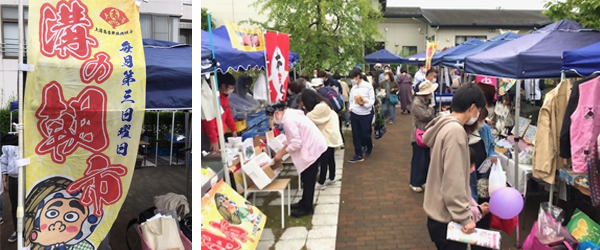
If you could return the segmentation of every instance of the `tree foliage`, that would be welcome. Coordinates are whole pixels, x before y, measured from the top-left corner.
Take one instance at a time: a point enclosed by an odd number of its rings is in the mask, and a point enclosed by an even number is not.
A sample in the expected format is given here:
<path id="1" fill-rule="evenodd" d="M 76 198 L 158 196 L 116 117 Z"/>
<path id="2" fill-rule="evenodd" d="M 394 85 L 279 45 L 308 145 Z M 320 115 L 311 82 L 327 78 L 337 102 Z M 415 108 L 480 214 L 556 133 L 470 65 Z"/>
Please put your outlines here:
<path id="1" fill-rule="evenodd" d="M 569 19 L 581 23 L 586 28 L 590 28 L 600 30 L 600 0 L 554 0 L 547 2 L 545 6 L 548 9 L 543 13 L 554 21 L 557 21 L 563 19 Z"/>
<path id="2" fill-rule="evenodd" d="M 201 10 L 201 29 L 207 31 L 208 31 L 208 21 L 207 12 L 208 12 L 206 8 L 202 7 Z M 213 19 L 211 15 L 211 28 L 214 29 L 215 27 L 214 17 Z"/>
<path id="3" fill-rule="evenodd" d="M 373 6 L 372 0 L 258 0 L 253 4 L 256 9 L 261 9 L 261 14 L 267 13 L 267 22 L 258 22 L 252 19 L 242 22 L 257 25 L 264 29 L 290 34 L 290 50 L 300 54 L 301 63 L 304 73 L 312 72 L 314 68 L 327 69 L 333 72 L 346 73 L 352 66 L 364 61 L 364 46 L 371 47 L 375 45 L 375 37 L 379 36 L 378 25 L 382 17 L 380 10 Z"/>

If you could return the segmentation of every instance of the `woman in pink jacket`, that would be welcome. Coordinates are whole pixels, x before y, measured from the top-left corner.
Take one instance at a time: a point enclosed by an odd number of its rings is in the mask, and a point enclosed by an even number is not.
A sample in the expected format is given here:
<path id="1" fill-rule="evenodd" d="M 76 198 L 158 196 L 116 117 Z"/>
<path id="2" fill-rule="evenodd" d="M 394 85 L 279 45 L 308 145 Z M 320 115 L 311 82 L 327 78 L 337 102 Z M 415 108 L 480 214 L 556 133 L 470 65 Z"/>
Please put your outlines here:
<path id="1" fill-rule="evenodd" d="M 327 143 L 325 138 L 318 128 L 301 110 L 287 109 L 284 103 L 276 103 L 266 107 L 266 115 L 276 124 L 282 124 L 286 139 L 286 146 L 277 153 L 273 160 L 275 162 L 280 161 L 282 157 L 289 153 L 298 172 L 301 176 L 301 180 L 304 187 L 303 192 L 302 199 L 296 204 L 291 205 L 293 211 L 291 215 L 295 217 L 301 217 L 313 214 L 313 204 L 315 187 L 319 164 L 322 157 L 328 148 Z"/>

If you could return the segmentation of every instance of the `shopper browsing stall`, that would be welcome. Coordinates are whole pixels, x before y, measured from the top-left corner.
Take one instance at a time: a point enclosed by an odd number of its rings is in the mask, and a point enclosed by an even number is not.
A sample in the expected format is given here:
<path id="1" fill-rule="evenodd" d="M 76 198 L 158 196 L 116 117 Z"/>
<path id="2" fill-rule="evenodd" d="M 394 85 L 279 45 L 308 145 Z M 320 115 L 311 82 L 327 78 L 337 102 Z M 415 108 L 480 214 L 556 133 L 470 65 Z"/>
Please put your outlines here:
<path id="1" fill-rule="evenodd" d="M 299 202 L 291 206 L 294 210 L 291 216 L 298 217 L 307 216 L 313 214 L 313 209 L 314 193 L 319 164 L 324 154 L 327 150 L 327 141 L 316 125 L 300 110 L 288 109 L 282 102 L 269 105 L 266 109 L 266 115 L 276 124 L 281 124 L 285 132 L 287 145 L 278 152 L 273 159 L 274 163 L 279 161 L 289 153 L 298 172 L 301 176 L 301 180 L 304 187 L 303 191 L 302 198 Z"/>
<path id="2" fill-rule="evenodd" d="M 230 129 L 233 137 L 237 137 L 237 127 L 231 111 L 228 97 L 233 93 L 235 84 L 235 79 L 230 73 L 224 74 L 219 73 L 217 77 L 219 81 L 219 97 L 220 103 L 222 110 L 223 130 L 224 132 L 228 128 Z M 211 145 L 211 151 L 216 153 L 219 149 L 218 140 L 218 135 L 217 118 L 207 121 L 201 119 L 201 132 L 205 132 L 210 141 Z"/>
<path id="3" fill-rule="evenodd" d="M 332 109 L 327 99 L 326 99 L 314 91 L 310 90 L 303 91 L 299 100 L 299 106 L 308 112 L 307 117 L 316 124 L 319 129 L 324 136 L 327 142 L 328 148 L 323 157 L 321 163 L 321 169 L 319 179 L 315 189 L 323 190 L 328 185 L 335 183 L 335 171 L 336 167 L 334 154 L 336 148 L 343 145 L 342 136 L 339 130 L 339 122 L 337 114 Z M 326 178 L 327 172 L 329 172 L 329 178 Z"/>
<path id="4" fill-rule="evenodd" d="M 375 100 L 373 86 L 361 78 L 361 72 L 355 69 L 350 72 L 350 76 L 353 86 L 350 93 L 349 102 L 350 103 L 349 110 L 351 114 L 351 122 L 353 142 L 355 154 L 348 162 L 352 163 L 364 161 L 364 157 L 371 155 L 373 149 L 372 138 L 372 128 L 371 124 L 374 116 L 373 107 Z M 362 149 L 366 147 L 366 151 Z"/>
<path id="5" fill-rule="evenodd" d="M 419 85 L 420 91 L 415 94 L 418 95 L 414 98 L 412 106 L 413 122 L 413 127 L 411 135 L 411 141 L 413 152 L 411 163 L 410 184 L 411 189 L 415 192 L 422 192 L 426 180 L 429 167 L 430 157 L 430 149 L 417 141 L 422 139 L 416 137 L 422 136 L 428 123 L 434 119 L 435 115 L 435 111 L 432 105 L 430 105 L 430 99 L 433 98 L 433 92 L 438 88 L 438 84 L 434 84 L 429 81 L 425 81 Z"/>
<path id="6" fill-rule="evenodd" d="M 481 90 L 473 84 L 466 84 L 459 88 L 454 94 L 451 105 L 452 114 L 438 117 L 428 124 L 423 139 L 426 145 L 431 148 L 431 162 L 427 177 L 423 207 L 428 216 L 427 225 L 431 240 L 435 243 L 438 249 L 467 249 L 467 244 L 454 242 L 445 239 L 449 222 L 457 222 L 463 226 L 462 231 L 471 234 L 475 228 L 475 223 L 471 217 L 469 187 L 469 148 L 464 125 L 471 125 L 476 123 L 481 109 L 485 108 L 485 98 Z"/>

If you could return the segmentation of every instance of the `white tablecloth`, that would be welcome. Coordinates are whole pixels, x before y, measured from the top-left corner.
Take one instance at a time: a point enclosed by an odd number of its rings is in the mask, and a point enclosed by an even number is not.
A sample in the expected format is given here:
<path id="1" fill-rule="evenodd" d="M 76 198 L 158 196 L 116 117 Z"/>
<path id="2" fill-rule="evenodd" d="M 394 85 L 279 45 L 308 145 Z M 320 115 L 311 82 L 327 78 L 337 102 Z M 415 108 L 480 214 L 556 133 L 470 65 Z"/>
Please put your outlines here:
<path id="1" fill-rule="evenodd" d="M 524 196 L 526 195 L 527 183 L 531 177 L 532 171 L 532 165 L 519 164 L 518 169 L 518 181 L 515 186 L 515 168 L 513 159 L 508 159 L 504 154 L 498 154 L 498 158 L 503 167 L 506 172 L 507 182 L 510 186 L 515 188 Z"/>

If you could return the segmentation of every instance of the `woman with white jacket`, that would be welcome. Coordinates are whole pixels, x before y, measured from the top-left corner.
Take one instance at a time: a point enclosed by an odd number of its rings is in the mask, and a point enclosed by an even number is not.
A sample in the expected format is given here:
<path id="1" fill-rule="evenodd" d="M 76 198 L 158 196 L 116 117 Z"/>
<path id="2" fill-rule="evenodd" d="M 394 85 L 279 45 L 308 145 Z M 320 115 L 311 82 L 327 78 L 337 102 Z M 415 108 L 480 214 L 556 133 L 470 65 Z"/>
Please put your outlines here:
<path id="1" fill-rule="evenodd" d="M 335 183 L 335 171 L 336 167 L 334 153 L 336 148 L 341 147 L 343 144 L 342 136 L 339 127 L 339 117 L 331 107 L 328 100 L 315 91 L 309 89 L 303 91 L 298 99 L 298 103 L 301 108 L 307 112 L 307 117 L 316 124 L 319 129 L 324 136 L 326 140 L 328 148 L 324 154 L 321 163 L 321 167 L 319 179 L 316 185 L 316 189 L 324 190 L 328 184 L 329 185 Z M 326 180 L 326 176 L 329 169 L 329 178 Z"/>

